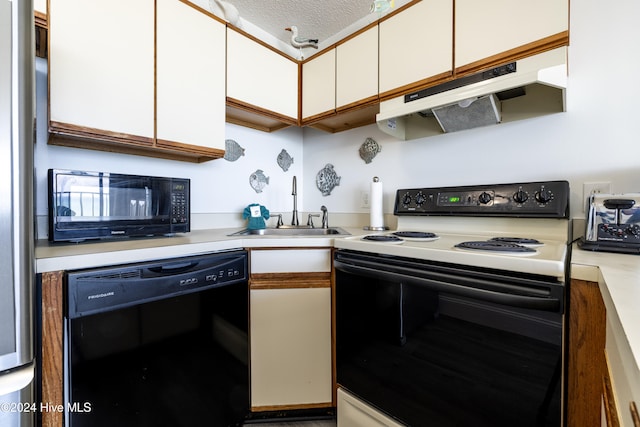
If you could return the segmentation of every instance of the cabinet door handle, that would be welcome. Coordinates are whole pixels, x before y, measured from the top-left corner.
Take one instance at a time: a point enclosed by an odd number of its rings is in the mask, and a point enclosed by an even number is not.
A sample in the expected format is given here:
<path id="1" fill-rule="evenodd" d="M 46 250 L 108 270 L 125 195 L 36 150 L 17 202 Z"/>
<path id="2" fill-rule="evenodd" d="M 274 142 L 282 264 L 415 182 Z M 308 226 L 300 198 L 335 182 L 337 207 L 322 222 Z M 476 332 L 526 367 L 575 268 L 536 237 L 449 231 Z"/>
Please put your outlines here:
<path id="1" fill-rule="evenodd" d="M 633 400 L 630 404 L 630 410 L 634 426 L 635 427 L 640 427 L 640 416 L 635 402 Z"/>

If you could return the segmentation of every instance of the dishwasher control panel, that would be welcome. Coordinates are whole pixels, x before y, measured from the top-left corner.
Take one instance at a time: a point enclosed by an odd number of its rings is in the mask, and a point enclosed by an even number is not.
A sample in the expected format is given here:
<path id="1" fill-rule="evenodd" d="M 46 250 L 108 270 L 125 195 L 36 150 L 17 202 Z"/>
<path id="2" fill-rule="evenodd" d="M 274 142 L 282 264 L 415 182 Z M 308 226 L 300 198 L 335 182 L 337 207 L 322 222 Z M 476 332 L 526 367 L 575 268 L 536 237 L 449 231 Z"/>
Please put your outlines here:
<path id="1" fill-rule="evenodd" d="M 67 276 L 66 296 L 68 309 L 67 314 L 69 318 L 76 318 L 185 294 L 248 281 L 247 252 L 243 250 L 229 251 L 167 260 L 69 272 Z"/>

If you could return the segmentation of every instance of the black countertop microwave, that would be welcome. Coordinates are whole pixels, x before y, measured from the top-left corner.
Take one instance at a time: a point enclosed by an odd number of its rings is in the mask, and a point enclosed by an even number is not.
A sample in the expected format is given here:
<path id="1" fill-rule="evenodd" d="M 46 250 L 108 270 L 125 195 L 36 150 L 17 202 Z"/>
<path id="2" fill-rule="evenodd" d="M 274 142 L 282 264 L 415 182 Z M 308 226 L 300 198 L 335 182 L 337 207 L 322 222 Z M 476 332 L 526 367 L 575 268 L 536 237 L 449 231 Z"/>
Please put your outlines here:
<path id="1" fill-rule="evenodd" d="M 49 240 L 55 242 L 70 241 L 75 242 L 90 239 L 110 239 L 114 238 L 168 235 L 190 231 L 190 179 L 133 175 L 99 172 L 91 172 L 48 169 Z"/>

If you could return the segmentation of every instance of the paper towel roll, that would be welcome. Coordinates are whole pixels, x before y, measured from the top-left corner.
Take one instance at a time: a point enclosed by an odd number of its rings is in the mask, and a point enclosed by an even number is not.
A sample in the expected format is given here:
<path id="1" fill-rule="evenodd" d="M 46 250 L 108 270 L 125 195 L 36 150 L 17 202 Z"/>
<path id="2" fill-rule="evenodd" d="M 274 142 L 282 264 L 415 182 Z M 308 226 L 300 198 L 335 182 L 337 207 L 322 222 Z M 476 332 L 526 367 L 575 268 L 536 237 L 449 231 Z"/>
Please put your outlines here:
<path id="1" fill-rule="evenodd" d="M 373 229 L 384 229 L 383 204 L 383 184 L 379 181 L 378 177 L 374 177 L 371 184 L 370 195 L 370 228 Z"/>

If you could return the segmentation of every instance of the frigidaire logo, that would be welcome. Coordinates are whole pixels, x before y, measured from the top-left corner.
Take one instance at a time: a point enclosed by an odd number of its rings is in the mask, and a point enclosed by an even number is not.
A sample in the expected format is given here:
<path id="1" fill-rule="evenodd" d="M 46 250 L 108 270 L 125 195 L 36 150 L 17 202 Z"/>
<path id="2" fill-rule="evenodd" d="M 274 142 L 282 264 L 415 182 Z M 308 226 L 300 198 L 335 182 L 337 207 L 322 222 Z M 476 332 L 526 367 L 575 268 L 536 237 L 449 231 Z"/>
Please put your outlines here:
<path id="1" fill-rule="evenodd" d="M 116 294 L 112 291 L 109 292 L 91 295 L 90 295 L 86 298 L 90 300 L 93 299 L 103 298 L 113 296 Z"/>
<path id="2" fill-rule="evenodd" d="M 111 231 L 112 236 L 113 235 L 116 235 L 125 234 L 125 231 L 123 230 L 119 230 L 121 231 Z"/>

